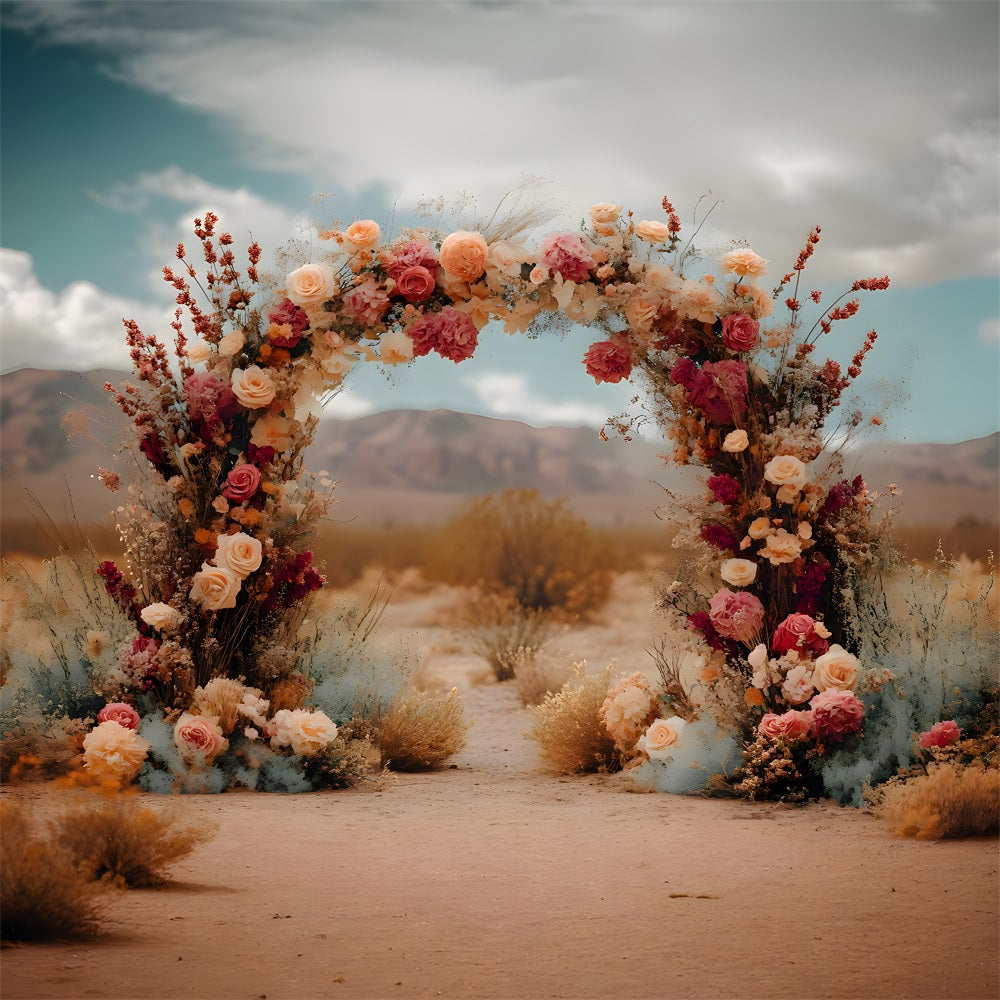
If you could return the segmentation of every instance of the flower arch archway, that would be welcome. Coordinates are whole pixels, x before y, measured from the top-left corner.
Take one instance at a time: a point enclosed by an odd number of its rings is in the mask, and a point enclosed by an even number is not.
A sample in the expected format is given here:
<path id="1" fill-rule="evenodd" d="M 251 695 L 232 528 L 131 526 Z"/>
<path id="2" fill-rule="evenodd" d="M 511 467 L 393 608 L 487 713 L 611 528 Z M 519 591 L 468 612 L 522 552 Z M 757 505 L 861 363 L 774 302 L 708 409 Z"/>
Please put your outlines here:
<path id="1" fill-rule="evenodd" d="M 829 308 L 799 283 L 821 234 L 814 228 L 792 268 L 766 289 L 767 261 L 747 247 L 735 246 L 697 279 L 684 274 L 696 255 L 671 204 L 663 199 L 664 221 L 636 220 L 617 205 L 595 204 L 581 232 L 549 232 L 531 249 L 515 225 L 504 231 L 409 231 L 389 243 L 371 219 L 322 233 L 324 252 L 289 269 L 270 291 L 258 271 L 262 248 L 251 244 L 245 273 L 238 268 L 231 237 L 211 214 L 194 222 L 204 278 L 181 245 L 164 278 L 176 289 L 175 364 L 162 343 L 125 324 L 139 386 L 108 387 L 133 425 L 149 474 L 120 513 L 129 580 L 112 563 L 101 566 L 107 588 L 136 630 L 121 656 L 121 698 L 143 697 L 179 719 L 179 743 L 190 756 L 212 759 L 235 730 L 196 722 L 207 688 L 237 685 L 233 712 L 286 746 L 324 743 L 322 713 L 298 709 L 297 721 L 266 719 L 267 701 L 282 701 L 296 676 L 296 632 L 310 594 L 325 582 L 308 547 L 310 532 L 331 501 L 330 488 L 306 470 L 303 456 L 317 425 L 317 402 L 339 389 L 356 364 L 403 365 L 432 352 L 459 364 L 474 354 L 482 327 L 495 320 L 510 334 L 575 323 L 600 331 L 581 361 L 597 382 L 635 381 L 675 460 L 707 468 L 707 495 L 676 500 L 685 520 L 684 538 L 700 551 L 699 578 L 676 582 L 665 598 L 705 660 L 703 680 L 774 730 L 799 727 L 818 740 L 836 741 L 860 725 L 859 676 L 842 595 L 873 555 L 872 496 L 861 481 L 842 479 L 836 456 L 824 449 L 823 428 L 876 340 L 869 332 L 845 373 L 835 361 L 814 359 L 818 340 L 860 307 L 854 293 L 884 289 L 889 278 L 861 279 Z M 683 710 L 684 689 L 668 686 L 666 703 Z M 819 313 L 812 325 L 803 320 L 807 304 Z"/>

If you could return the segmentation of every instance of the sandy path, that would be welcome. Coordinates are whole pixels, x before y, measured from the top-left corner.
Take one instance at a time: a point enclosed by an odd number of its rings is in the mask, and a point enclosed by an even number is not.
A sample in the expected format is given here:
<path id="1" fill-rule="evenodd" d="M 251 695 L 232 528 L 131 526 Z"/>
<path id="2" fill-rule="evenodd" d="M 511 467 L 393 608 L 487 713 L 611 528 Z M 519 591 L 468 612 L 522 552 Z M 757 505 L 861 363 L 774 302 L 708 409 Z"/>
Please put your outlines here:
<path id="1" fill-rule="evenodd" d="M 164 801 L 190 822 L 217 822 L 221 832 L 174 871 L 178 882 L 168 889 L 117 893 L 110 902 L 106 936 L 93 943 L 29 945 L 3 951 L 2 993 L 5 998 L 238 998 L 242 1000 L 310 1000 L 314 998 L 764 998 L 992 998 L 998 991 L 997 848 L 992 841 L 921 843 L 894 839 L 872 817 L 824 803 L 804 808 L 628 793 L 628 777 L 559 779 L 538 773 L 531 745 L 521 737 L 529 718 L 507 685 L 463 690 L 466 709 L 478 719 L 455 768 L 436 774 L 391 777 L 378 786 L 300 796 L 235 793 Z M 4 791 L 50 808 L 56 792 L 22 785 Z"/>

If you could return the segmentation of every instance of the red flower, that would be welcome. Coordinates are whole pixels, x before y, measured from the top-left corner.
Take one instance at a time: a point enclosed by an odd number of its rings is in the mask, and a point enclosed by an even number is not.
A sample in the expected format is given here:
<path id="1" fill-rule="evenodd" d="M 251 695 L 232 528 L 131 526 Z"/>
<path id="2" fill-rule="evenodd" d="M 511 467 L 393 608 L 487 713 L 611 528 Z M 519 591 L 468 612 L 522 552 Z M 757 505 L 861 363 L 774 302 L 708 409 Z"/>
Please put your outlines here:
<path id="1" fill-rule="evenodd" d="M 622 338 L 617 337 L 593 344 L 584 355 L 583 362 L 587 371 L 599 385 L 601 382 L 616 383 L 630 376 L 632 369 L 632 352 L 627 342 Z"/>

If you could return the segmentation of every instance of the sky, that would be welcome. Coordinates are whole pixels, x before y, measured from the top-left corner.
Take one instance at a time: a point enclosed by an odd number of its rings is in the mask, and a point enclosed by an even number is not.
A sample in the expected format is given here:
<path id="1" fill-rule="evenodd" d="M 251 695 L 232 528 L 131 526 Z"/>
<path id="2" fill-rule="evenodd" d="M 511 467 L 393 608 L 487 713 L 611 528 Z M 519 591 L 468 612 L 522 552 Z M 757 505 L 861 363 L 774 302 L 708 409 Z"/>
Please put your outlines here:
<path id="1" fill-rule="evenodd" d="M 790 268 L 809 230 L 819 223 L 824 233 L 805 282 L 830 300 L 856 278 L 890 274 L 891 289 L 864 297 L 860 315 L 820 342 L 825 354 L 847 361 L 872 327 L 880 336 L 859 383 L 864 408 L 882 414 L 886 438 L 951 443 L 1000 430 L 1000 3 L 957 0 L 892 2 L 585 2 L 576 0 L 404 2 L 21 2 L 5 0 L 0 13 L 0 369 L 129 367 L 120 320 L 134 316 L 146 332 L 167 336 L 172 303 L 159 272 L 197 215 L 211 209 L 244 246 L 251 234 L 265 249 L 264 266 L 281 246 L 320 225 L 373 217 L 390 233 L 420 222 L 416 207 L 425 199 L 471 197 L 484 215 L 508 191 L 529 180 L 528 197 L 558 213 L 553 227 L 576 228 L 594 202 L 618 202 L 641 218 L 662 219 L 660 200 L 668 195 L 688 227 L 696 206 L 720 202 L 698 239 L 708 268 L 737 239 L 769 259 L 775 279 Z M 397 407 L 444 407 L 541 424 L 597 426 L 630 406 L 632 387 L 593 384 L 579 361 L 596 330 L 527 338 L 488 328 L 475 358 L 457 365 L 433 356 L 386 376 L 374 366 L 356 367 L 329 413 L 345 417 Z M 436 220 L 447 230 L 459 218 L 446 212 Z"/>

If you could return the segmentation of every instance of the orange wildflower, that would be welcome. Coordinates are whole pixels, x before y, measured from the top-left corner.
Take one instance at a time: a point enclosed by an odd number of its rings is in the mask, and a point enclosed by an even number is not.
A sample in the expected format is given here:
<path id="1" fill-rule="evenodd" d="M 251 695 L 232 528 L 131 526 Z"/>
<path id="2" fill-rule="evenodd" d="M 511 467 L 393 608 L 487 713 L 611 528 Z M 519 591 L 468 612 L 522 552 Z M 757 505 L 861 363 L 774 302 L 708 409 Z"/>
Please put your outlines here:
<path id="1" fill-rule="evenodd" d="M 195 512 L 195 507 L 191 500 L 187 498 L 182 498 L 178 503 L 178 508 L 180 512 L 185 518 L 189 518 L 193 516 Z"/>
<path id="2" fill-rule="evenodd" d="M 756 688 L 752 687 L 747 689 L 744 698 L 746 704 L 751 707 L 762 707 L 764 703 L 762 692 Z"/>

